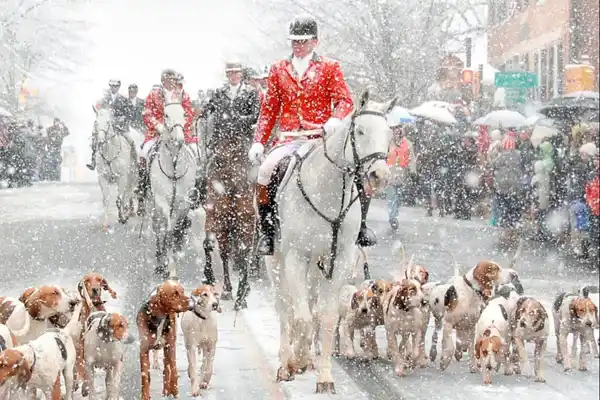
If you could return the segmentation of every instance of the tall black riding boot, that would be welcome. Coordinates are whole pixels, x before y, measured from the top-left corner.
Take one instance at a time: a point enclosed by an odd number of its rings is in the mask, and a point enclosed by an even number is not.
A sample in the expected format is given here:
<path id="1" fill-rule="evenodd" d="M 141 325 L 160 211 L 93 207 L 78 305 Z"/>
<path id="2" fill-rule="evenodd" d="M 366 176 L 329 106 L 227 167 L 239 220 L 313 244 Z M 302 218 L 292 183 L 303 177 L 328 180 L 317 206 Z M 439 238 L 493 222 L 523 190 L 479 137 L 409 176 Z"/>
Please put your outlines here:
<path id="1" fill-rule="evenodd" d="M 92 151 L 91 160 L 89 164 L 86 165 L 87 168 L 91 170 L 94 170 L 96 166 L 96 162 L 95 158 L 97 147 L 97 141 L 94 137 L 92 140 L 92 147 L 91 145 Z"/>
<path id="2" fill-rule="evenodd" d="M 374 232 L 366 226 L 366 220 L 370 204 L 371 199 L 365 196 L 360 196 L 361 210 L 361 225 L 356 244 L 361 247 L 367 247 L 374 246 L 377 242 Z"/>
<path id="3" fill-rule="evenodd" d="M 275 234 L 274 217 L 274 211 L 268 191 L 268 187 L 260 184 L 257 187 L 259 223 L 260 235 L 257 247 L 257 255 L 264 256 L 271 256 L 274 252 L 274 238 Z"/>

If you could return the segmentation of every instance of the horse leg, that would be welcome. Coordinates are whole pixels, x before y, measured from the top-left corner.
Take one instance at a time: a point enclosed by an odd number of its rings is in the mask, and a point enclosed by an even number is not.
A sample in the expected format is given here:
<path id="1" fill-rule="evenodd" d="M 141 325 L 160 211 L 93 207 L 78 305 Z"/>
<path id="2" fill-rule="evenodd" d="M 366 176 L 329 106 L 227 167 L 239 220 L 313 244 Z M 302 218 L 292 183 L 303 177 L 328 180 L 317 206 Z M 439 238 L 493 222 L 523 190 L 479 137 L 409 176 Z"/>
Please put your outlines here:
<path id="1" fill-rule="evenodd" d="M 234 309 L 238 309 L 247 308 L 246 298 L 250 290 L 248 279 L 249 269 L 251 265 L 253 253 L 252 247 L 254 231 L 254 217 L 253 200 L 250 194 L 245 196 L 240 196 L 236 202 L 236 215 L 238 231 L 238 247 L 240 256 L 239 261 L 240 267 L 238 288 L 236 296 L 236 300 Z"/>
<path id="2" fill-rule="evenodd" d="M 104 219 L 101 227 L 103 231 L 107 231 L 109 228 L 109 212 L 110 190 L 110 186 L 106 179 L 99 177 L 99 183 L 103 197 Z"/>
<path id="3" fill-rule="evenodd" d="M 167 267 L 168 269 L 167 244 L 166 222 L 164 216 L 160 215 L 157 211 L 153 216 L 153 229 L 155 233 L 156 237 L 156 257 L 157 263 L 155 269 L 155 274 L 162 278 L 166 278 L 168 274 Z"/>
<path id="4" fill-rule="evenodd" d="M 232 300 L 232 288 L 230 276 L 229 271 L 229 258 L 230 254 L 229 235 L 229 231 L 224 227 L 231 222 L 225 222 L 225 226 L 221 227 L 216 233 L 216 237 L 219 247 L 220 254 L 222 262 L 223 272 L 224 285 L 223 292 L 221 296 L 222 300 Z"/>

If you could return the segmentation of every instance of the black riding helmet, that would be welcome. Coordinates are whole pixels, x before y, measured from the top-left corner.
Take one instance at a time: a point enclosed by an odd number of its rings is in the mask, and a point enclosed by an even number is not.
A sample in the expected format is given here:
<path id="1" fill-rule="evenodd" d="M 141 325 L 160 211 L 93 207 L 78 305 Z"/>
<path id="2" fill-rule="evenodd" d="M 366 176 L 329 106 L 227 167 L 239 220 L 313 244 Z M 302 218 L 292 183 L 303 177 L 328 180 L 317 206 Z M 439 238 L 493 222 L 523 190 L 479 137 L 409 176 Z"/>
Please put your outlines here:
<path id="1" fill-rule="evenodd" d="M 138 90 L 138 86 L 135 84 L 131 84 L 128 86 L 128 90 L 131 91 L 135 90 L 136 91 Z"/>
<path id="2" fill-rule="evenodd" d="M 308 15 L 299 15 L 294 18 L 291 22 L 289 27 L 289 31 L 288 40 L 301 40 L 318 39 L 318 28 L 316 20 L 312 16 Z"/>
<path id="3" fill-rule="evenodd" d="M 175 70 L 171 69 L 166 69 L 162 71 L 161 76 L 161 81 L 167 79 L 173 79 L 177 80 L 178 76 L 178 74 Z"/>

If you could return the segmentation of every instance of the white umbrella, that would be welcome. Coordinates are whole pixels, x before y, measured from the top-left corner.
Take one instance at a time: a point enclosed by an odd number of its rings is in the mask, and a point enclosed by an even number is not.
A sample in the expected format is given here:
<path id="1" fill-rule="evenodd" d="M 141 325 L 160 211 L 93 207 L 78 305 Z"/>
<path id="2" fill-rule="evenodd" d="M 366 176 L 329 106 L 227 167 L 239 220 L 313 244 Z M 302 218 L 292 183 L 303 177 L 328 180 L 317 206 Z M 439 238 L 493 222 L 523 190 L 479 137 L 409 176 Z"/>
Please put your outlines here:
<path id="1" fill-rule="evenodd" d="M 410 109 L 410 114 L 420 117 L 432 120 L 439 123 L 446 124 L 453 124 L 457 123 L 457 121 L 448 108 L 442 105 L 431 103 L 446 103 L 444 102 L 427 102 L 411 110 Z"/>
<path id="2" fill-rule="evenodd" d="M 485 125 L 485 116 L 484 116 L 475 120 L 472 124 L 476 126 L 483 125 Z"/>
<path id="3" fill-rule="evenodd" d="M 545 117 L 539 114 L 535 114 L 526 118 L 523 124 L 523 126 L 527 126 L 529 127 L 535 125 L 540 119 L 545 118 Z"/>
<path id="4" fill-rule="evenodd" d="M 492 128 L 513 128 L 523 126 L 526 120 L 526 118 L 520 113 L 515 111 L 509 110 L 497 110 L 490 113 L 485 117 L 484 124 Z"/>
<path id="5" fill-rule="evenodd" d="M 5 117 L 12 117 L 12 114 L 7 110 L 1 107 L 0 108 L 0 116 Z"/>
<path id="6" fill-rule="evenodd" d="M 530 140 L 533 146 L 537 148 L 541 144 L 544 139 L 552 137 L 558 135 L 558 131 L 554 128 L 549 126 L 537 125 L 533 130 Z"/>
<path id="7" fill-rule="evenodd" d="M 396 105 L 386 117 L 389 126 L 392 127 L 397 126 L 401 124 L 405 124 L 414 122 L 416 118 L 409 113 L 408 109 Z"/>

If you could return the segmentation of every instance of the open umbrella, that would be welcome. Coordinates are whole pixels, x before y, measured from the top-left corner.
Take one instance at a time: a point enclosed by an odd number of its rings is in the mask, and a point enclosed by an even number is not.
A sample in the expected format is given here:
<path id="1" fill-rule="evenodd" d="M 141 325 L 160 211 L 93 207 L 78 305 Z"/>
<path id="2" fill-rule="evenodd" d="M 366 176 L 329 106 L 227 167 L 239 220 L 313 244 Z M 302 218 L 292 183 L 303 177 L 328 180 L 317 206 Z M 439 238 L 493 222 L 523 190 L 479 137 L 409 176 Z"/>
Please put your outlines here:
<path id="1" fill-rule="evenodd" d="M 485 116 L 481 117 L 480 117 L 473 122 L 472 125 L 476 126 L 485 125 Z"/>
<path id="2" fill-rule="evenodd" d="M 508 110 L 496 110 L 486 115 L 483 124 L 488 126 L 492 128 L 514 128 L 519 127 L 524 125 L 526 118 L 520 113 L 516 111 Z"/>
<path id="3" fill-rule="evenodd" d="M 423 118 L 429 119 L 439 123 L 451 125 L 457 123 L 456 119 L 449 110 L 443 103 L 450 105 L 449 103 L 433 101 L 429 101 L 431 102 L 426 102 L 419 106 L 410 110 L 410 114 Z"/>
<path id="4" fill-rule="evenodd" d="M 537 148 L 541 144 L 544 139 L 552 137 L 558 135 L 556 128 L 542 125 L 539 125 L 534 128 L 530 138 L 532 145 Z"/>
<path id="5" fill-rule="evenodd" d="M 417 119 L 409 113 L 408 109 L 399 106 L 395 106 L 392 110 L 387 116 L 386 118 L 390 127 L 397 126 L 401 124 L 405 124 L 412 123 Z"/>
<path id="6" fill-rule="evenodd" d="M 592 92 L 583 91 L 581 92 L 575 92 L 552 100 L 542 107 L 538 112 L 553 119 L 560 120 L 575 120 L 579 118 L 587 112 L 600 109 L 600 98 Z"/>
<path id="7" fill-rule="evenodd" d="M 0 108 L 0 116 L 5 117 L 12 117 L 13 115 L 7 110 L 1 107 Z"/>

